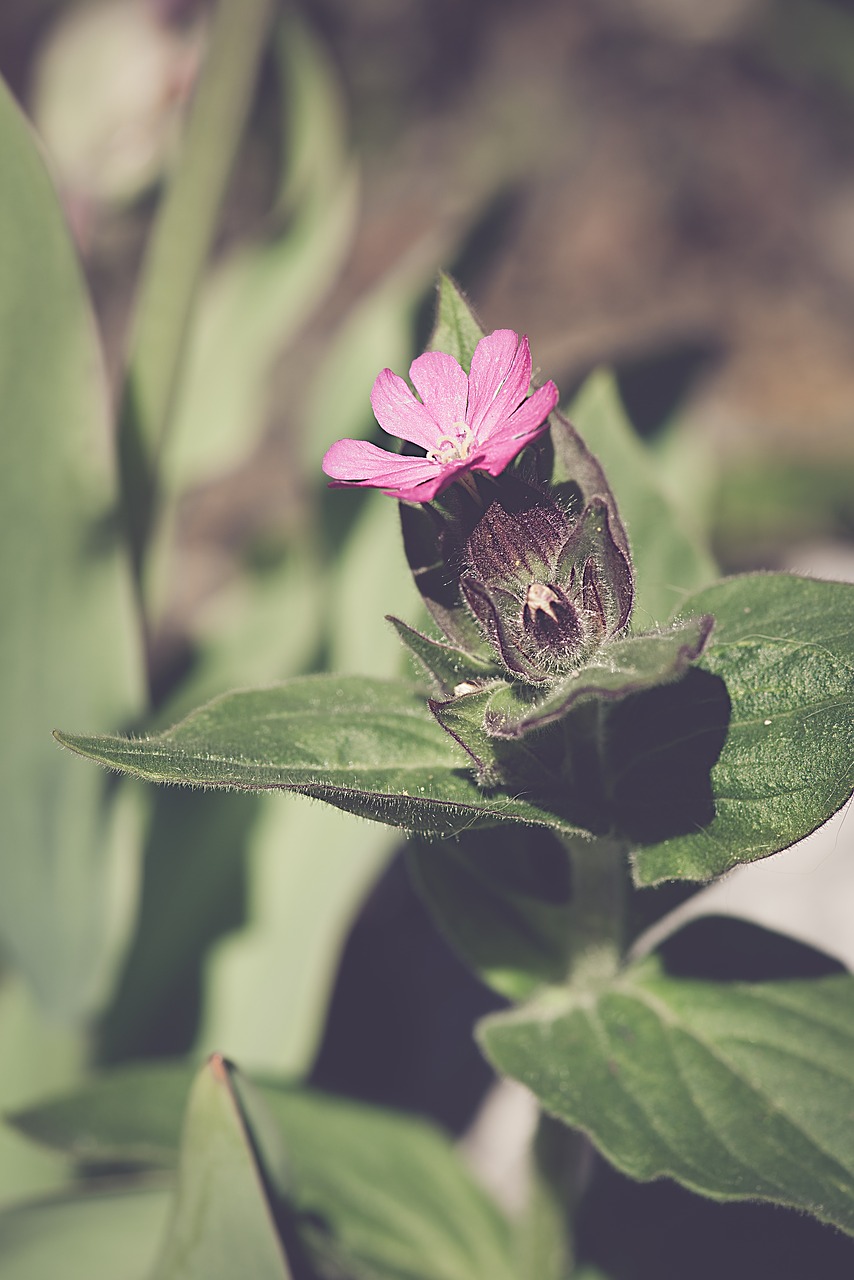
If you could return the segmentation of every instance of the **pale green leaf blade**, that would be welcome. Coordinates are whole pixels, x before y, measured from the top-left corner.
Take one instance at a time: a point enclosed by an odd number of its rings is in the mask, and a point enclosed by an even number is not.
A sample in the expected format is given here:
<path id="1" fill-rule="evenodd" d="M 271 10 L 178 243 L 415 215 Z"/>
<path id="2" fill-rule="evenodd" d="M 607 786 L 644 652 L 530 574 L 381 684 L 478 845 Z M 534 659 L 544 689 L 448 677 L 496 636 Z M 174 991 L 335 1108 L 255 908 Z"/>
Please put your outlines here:
<path id="1" fill-rule="evenodd" d="M 297 679 L 266 689 L 223 695 L 162 734 L 140 739 L 56 734 L 62 744 L 103 764 L 148 780 L 211 787 L 294 790 L 394 826 L 448 835 L 475 824 L 492 826 L 501 819 L 561 828 L 568 825 L 558 816 L 514 795 L 483 791 L 474 781 L 464 753 L 434 720 L 420 691 L 403 682 L 319 675 Z"/>
<path id="2" fill-rule="evenodd" d="M 0 983 L 0 1043 L 3 1047 L 0 1063 L 0 1116 L 23 1107 L 45 1095 L 73 1089 L 80 1084 L 84 1069 L 85 1047 L 84 1034 L 77 1028 L 62 1027 L 45 1019 L 19 976 L 8 972 Z M 44 1195 L 67 1183 L 71 1172 L 68 1161 L 55 1153 L 38 1149 L 7 1125 L 0 1123 L 0 1205 Z"/>
<path id="3" fill-rule="evenodd" d="M 656 473 L 656 458 L 642 443 L 627 420 L 613 377 L 601 370 L 584 382 L 568 413 L 606 473 L 631 540 L 636 576 L 635 624 L 640 630 L 665 621 L 679 606 L 686 593 L 706 585 L 718 576 L 713 558 L 697 533 L 689 528 L 662 475 Z"/>
<path id="4" fill-rule="evenodd" d="M 300 1214 L 311 1215 L 301 1228 L 306 1246 L 324 1251 L 330 1243 L 311 1231 L 311 1218 L 328 1222 L 344 1273 L 388 1280 L 517 1280 L 508 1225 L 489 1198 L 476 1186 L 445 1135 L 422 1120 L 306 1090 L 257 1084 L 248 1089 L 240 1076 L 233 1075 L 240 1101 L 270 1180 Z M 30 1136 L 87 1160 L 175 1163 L 182 1108 L 193 1075 L 187 1066 L 124 1068 L 108 1074 L 84 1088 L 15 1117 L 13 1122 Z"/>
<path id="5" fill-rule="evenodd" d="M 494 1066 L 529 1086 L 547 1111 L 583 1131 L 622 1172 L 641 1180 L 669 1177 L 700 1193 L 721 1200 L 760 1199 L 799 1208 L 854 1235 L 854 1115 L 850 1103 L 854 1086 L 854 978 L 846 975 L 808 981 L 728 985 L 668 978 L 652 962 L 597 990 L 553 991 L 539 1003 L 483 1021 L 479 1039 Z"/>
<path id="6" fill-rule="evenodd" d="M 0 1212 L 0 1270 L 5 1280 L 41 1280 L 61 1276 L 63 1280 L 149 1280 L 158 1242 L 169 1213 L 171 1197 L 168 1189 L 157 1185 L 130 1191 L 81 1194 L 21 1205 Z"/>
<path id="7" fill-rule="evenodd" d="M 162 483 L 174 494 L 234 467 L 257 446 L 269 410 L 270 376 L 276 358 L 307 324 L 341 270 L 352 239 L 357 209 L 358 184 L 355 169 L 346 152 L 346 123 L 336 76 L 323 47 L 294 12 L 279 20 L 273 44 L 279 72 L 285 166 L 276 229 L 265 240 L 234 249 L 206 280 L 189 332 L 186 360 L 178 388 L 173 427 L 166 439 L 162 460 Z"/>
<path id="8" fill-rule="evenodd" d="M 108 795 L 102 780 L 75 776 L 48 737 L 58 718 L 108 725 L 125 724 L 138 713 L 141 696 L 141 665 L 128 568 L 115 537 L 115 491 L 106 380 L 83 278 L 54 191 L 31 134 L 7 90 L 0 85 L 0 151 L 4 160 L 0 191 L 0 401 L 3 407 L 0 519 L 0 584 L 4 620 L 0 633 L 0 717 L 5 728 L 0 755 L 0 932 L 5 950 L 52 1012 L 70 1019 L 89 1013 L 104 998 L 125 940 L 134 904 L 138 815 L 134 798 L 123 788 Z"/>
<path id="9" fill-rule="evenodd" d="M 247 1070 L 297 1077 L 308 1072 L 316 1054 L 341 953 L 356 912 L 375 879 L 392 855 L 397 835 L 391 829 L 353 821 L 348 815 L 326 805 L 309 805 L 297 798 L 275 796 L 254 798 L 260 810 L 246 846 L 249 918 L 244 928 L 223 938 L 206 961 L 201 1029 L 195 1047 L 200 1054 L 218 1050 Z"/>
<path id="10" fill-rule="evenodd" d="M 854 586 L 777 574 L 749 574 L 725 580 L 690 597 L 681 611 L 684 616 L 711 613 L 716 619 L 711 639 L 699 665 L 725 682 L 731 706 L 727 737 L 711 776 L 716 813 L 712 822 L 696 832 L 638 849 L 634 858 L 637 882 L 648 885 L 667 879 L 707 880 L 741 862 L 751 862 L 783 849 L 810 834 L 846 802 L 854 785 Z"/>
<path id="11" fill-rule="evenodd" d="M 221 1058 L 213 1057 L 197 1077 L 190 1092 L 183 1129 L 174 1209 L 151 1280 L 230 1280 L 237 1275 L 253 1276 L 253 1280 L 289 1280 L 290 1273 L 253 1145 L 228 1069 Z"/>
<path id="12" fill-rule="evenodd" d="M 340 1257 L 356 1262 L 356 1274 L 392 1280 L 519 1280 L 513 1264 L 509 1225 L 468 1173 L 445 1135 L 422 1120 L 303 1091 L 264 1089 L 263 1097 L 270 1115 L 278 1122 L 289 1167 L 279 1172 L 280 1186 L 289 1186 L 299 1209 L 328 1216 L 340 1245 Z M 272 1160 L 270 1166 L 274 1179 L 278 1172 Z M 263 1150 L 265 1137 L 256 1129 Z"/>
<path id="13" fill-rule="evenodd" d="M 135 564 L 139 569 L 151 530 L 157 484 L 156 473 L 160 450 L 173 416 L 190 323 L 203 270 L 216 232 L 220 209 L 254 93 L 257 71 L 274 10 L 271 0 L 248 0 L 238 9 L 226 2 L 215 5 L 206 55 L 200 71 L 182 145 L 181 164 L 176 167 L 148 244 L 132 325 L 127 373 L 122 395 L 119 436 L 123 494 Z"/>

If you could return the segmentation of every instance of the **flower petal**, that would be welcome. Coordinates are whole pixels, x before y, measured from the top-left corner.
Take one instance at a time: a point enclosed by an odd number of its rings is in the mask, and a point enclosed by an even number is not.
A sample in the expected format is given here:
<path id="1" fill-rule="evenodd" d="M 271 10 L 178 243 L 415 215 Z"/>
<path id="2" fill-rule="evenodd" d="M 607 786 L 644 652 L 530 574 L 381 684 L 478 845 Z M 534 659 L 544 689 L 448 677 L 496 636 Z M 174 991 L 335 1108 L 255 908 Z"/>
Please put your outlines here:
<path id="1" fill-rule="evenodd" d="M 420 446 L 426 450 L 434 448 L 442 432 L 428 410 L 417 400 L 404 380 L 387 368 L 380 372 L 373 385 L 370 398 L 375 416 L 381 427 L 388 433 Z"/>
<path id="2" fill-rule="evenodd" d="M 456 359 L 444 352 L 426 352 L 414 360 L 410 368 L 410 377 L 425 406 L 440 428 L 440 435 L 454 434 L 453 424 L 466 422 L 466 408 L 468 396 L 468 378 Z"/>
<path id="3" fill-rule="evenodd" d="M 511 330 L 497 330 L 479 342 L 473 356 L 469 381 L 469 395 L 468 422 L 477 437 L 482 441 L 513 412 L 524 398 L 529 388 L 532 364 L 527 337 L 520 338 Z"/>
<path id="4" fill-rule="evenodd" d="M 498 475 L 528 445 L 545 433 L 549 428 L 548 416 L 556 406 L 559 396 L 555 383 L 550 382 L 535 391 L 506 423 L 491 434 L 481 447 L 487 461 L 477 466 L 492 475 Z"/>
<path id="5" fill-rule="evenodd" d="M 367 441 L 344 439 L 333 444 L 325 455 L 321 465 L 324 472 L 335 480 L 346 485 L 366 485 L 376 487 L 403 484 L 417 484 L 422 480 L 433 479 L 440 471 L 439 464 L 427 458 L 394 454 Z"/>
<path id="6" fill-rule="evenodd" d="M 388 489 L 384 490 L 400 500 L 421 503 L 431 501 L 461 475 L 471 470 L 471 460 L 467 459 L 440 468 L 434 476 L 414 485 L 408 482 L 392 491 Z"/>
<path id="7" fill-rule="evenodd" d="M 538 388 L 511 414 L 505 425 L 498 428 L 496 434 L 503 435 L 506 430 L 516 437 L 524 435 L 544 424 L 549 415 L 557 406 L 559 398 L 558 389 L 554 381 L 550 381 Z"/>

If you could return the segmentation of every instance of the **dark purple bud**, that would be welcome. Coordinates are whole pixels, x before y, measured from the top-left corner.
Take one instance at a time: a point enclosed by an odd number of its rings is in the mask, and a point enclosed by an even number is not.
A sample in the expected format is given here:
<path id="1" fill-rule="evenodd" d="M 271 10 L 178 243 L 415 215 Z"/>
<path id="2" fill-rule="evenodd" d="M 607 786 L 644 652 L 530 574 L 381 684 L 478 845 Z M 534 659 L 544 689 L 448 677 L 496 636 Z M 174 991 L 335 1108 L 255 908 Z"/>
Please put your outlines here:
<path id="1" fill-rule="evenodd" d="M 575 520 L 543 492 L 518 483 L 490 505 L 466 540 L 463 553 L 465 566 L 459 580 L 463 596 L 490 644 L 513 674 L 534 683 L 544 683 L 583 663 L 603 642 L 627 624 L 633 600 L 632 570 L 628 559 L 611 534 L 608 509 L 603 499 L 594 498 Z"/>

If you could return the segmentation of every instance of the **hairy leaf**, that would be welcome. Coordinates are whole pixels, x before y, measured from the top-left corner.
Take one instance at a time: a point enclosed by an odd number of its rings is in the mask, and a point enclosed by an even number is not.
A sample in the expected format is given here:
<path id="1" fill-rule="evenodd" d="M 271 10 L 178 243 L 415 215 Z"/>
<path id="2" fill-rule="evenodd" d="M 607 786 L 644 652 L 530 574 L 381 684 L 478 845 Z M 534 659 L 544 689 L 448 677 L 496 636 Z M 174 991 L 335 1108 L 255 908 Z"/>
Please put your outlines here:
<path id="1" fill-rule="evenodd" d="M 690 597 L 681 611 L 682 616 L 713 613 L 716 625 L 699 665 L 725 682 L 731 706 L 726 741 L 711 774 L 715 818 L 693 832 L 638 849 L 634 859 L 637 882 L 650 885 L 666 879 L 707 880 L 742 862 L 751 862 L 787 847 L 816 829 L 847 801 L 854 785 L 854 586 L 777 574 L 750 574 L 723 581 Z"/>
<path id="2" fill-rule="evenodd" d="M 547 1111 L 583 1131 L 622 1172 L 643 1181 L 667 1176 L 698 1192 L 720 1200 L 762 1199 L 799 1208 L 854 1234 L 854 1116 L 850 1103 L 854 1086 L 854 978 L 847 975 L 809 981 L 730 985 L 668 978 L 654 960 L 597 989 L 551 991 L 538 1002 L 480 1023 L 480 1041 L 495 1067 L 529 1086 Z"/>
<path id="3" fill-rule="evenodd" d="M 464 756 L 434 720 L 420 691 L 405 683 L 348 677 L 316 676 L 297 679 L 266 689 L 223 695 L 164 733 L 141 739 L 56 734 L 64 745 L 107 766 L 150 780 L 199 786 L 266 790 L 280 788 L 320 798 L 347 810 L 396 826 L 448 835 L 477 824 L 491 826 L 502 820 L 565 827 L 564 820 L 520 797 L 479 789 Z"/>

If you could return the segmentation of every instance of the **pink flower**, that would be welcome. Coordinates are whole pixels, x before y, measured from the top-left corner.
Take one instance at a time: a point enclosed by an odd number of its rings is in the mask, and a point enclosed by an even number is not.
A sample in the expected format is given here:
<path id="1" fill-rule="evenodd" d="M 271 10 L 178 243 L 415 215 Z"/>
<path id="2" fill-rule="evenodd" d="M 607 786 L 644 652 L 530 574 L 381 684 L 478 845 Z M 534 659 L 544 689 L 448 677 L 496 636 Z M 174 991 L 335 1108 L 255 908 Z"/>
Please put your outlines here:
<path id="1" fill-rule="evenodd" d="M 482 339 L 475 349 L 468 377 L 453 356 L 439 352 L 425 352 L 412 363 L 409 376 L 421 400 L 415 397 L 403 379 L 386 368 L 377 376 L 371 392 L 371 403 L 378 422 L 384 430 L 422 448 L 427 456 L 409 456 L 392 453 L 366 441 L 346 439 L 334 443 L 323 458 L 323 471 L 334 480 L 330 487 L 368 486 L 377 488 L 402 501 L 429 502 L 453 482 L 478 469 L 494 476 L 502 472 L 519 452 L 548 429 L 548 416 L 558 403 L 558 389 L 551 380 L 528 396 L 532 365 L 528 339 L 506 329 L 495 331 Z"/>

